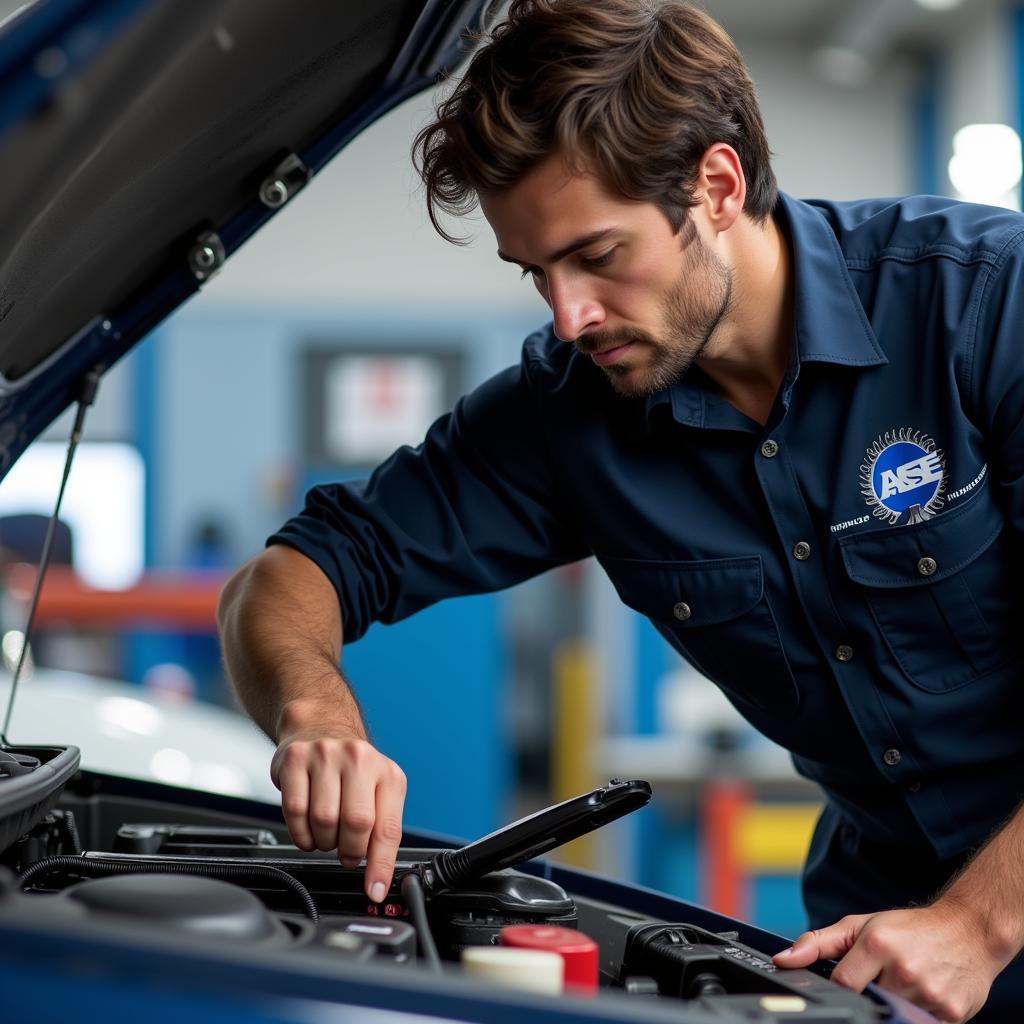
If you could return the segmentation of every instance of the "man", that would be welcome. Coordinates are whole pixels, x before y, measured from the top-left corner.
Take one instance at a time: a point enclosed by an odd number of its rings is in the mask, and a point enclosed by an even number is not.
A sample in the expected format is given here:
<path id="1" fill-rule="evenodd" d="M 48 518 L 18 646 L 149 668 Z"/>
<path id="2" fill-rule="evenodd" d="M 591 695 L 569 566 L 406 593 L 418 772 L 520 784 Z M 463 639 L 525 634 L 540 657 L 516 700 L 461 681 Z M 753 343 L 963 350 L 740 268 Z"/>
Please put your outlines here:
<path id="1" fill-rule="evenodd" d="M 525 341 L 522 363 L 485 383 L 432 428 L 420 449 L 399 451 L 364 484 L 313 489 L 305 506 L 225 588 L 221 619 L 227 666 L 246 708 L 278 744 L 272 767 L 290 832 L 301 848 L 335 849 L 352 865 L 365 856 L 367 894 L 379 900 L 392 875 L 406 784 L 400 769 L 370 745 L 356 702 L 338 667 L 342 646 L 377 620 L 392 622 L 444 597 L 505 587 L 554 566 L 595 554 L 627 604 L 649 616 L 673 647 L 719 684 L 750 722 L 792 751 L 798 771 L 819 783 L 828 799 L 805 870 L 805 899 L 813 928 L 776 962 L 787 968 L 835 957 L 835 980 L 858 990 L 874 980 L 954 1022 L 976 1014 L 999 976 L 983 1020 L 1011 1019 L 1017 970 L 1004 970 L 1024 944 L 1024 819 L 1018 811 L 1024 762 L 1022 655 L 1015 641 L 1016 576 L 1024 508 L 1024 374 L 1017 353 L 1024 218 L 938 199 L 805 204 L 778 193 L 752 84 L 737 49 L 712 20 L 675 0 L 519 0 L 416 143 L 432 218 L 480 205 L 505 260 L 522 268 L 549 305 L 554 321 Z"/>

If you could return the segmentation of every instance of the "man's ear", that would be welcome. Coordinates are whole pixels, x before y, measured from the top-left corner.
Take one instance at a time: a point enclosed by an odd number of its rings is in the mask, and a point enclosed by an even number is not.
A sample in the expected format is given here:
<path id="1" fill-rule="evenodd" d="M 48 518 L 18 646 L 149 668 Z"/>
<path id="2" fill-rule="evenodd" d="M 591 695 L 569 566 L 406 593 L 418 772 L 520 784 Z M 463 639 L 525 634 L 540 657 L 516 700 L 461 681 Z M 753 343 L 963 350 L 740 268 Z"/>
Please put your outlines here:
<path id="1" fill-rule="evenodd" d="M 716 143 L 706 150 L 699 165 L 695 192 L 700 196 L 709 225 L 717 232 L 728 230 L 742 213 L 746 195 L 746 182 L 739 155 L 731 146 L 725 143 Z"/>

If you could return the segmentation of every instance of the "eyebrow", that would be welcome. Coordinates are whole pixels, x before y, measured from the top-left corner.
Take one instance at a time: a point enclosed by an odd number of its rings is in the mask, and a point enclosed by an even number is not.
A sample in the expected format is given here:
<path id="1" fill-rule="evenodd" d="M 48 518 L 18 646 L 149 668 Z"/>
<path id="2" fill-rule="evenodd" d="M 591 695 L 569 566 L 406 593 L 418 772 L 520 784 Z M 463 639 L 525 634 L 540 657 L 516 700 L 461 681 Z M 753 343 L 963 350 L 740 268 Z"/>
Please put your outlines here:
<path id="1" fill-rule="evenodd" d="M 620 230 L 618 226 L 607 227 L 580 237 L 551 254 L 545 262 L 555 263 L 579 250 L 597 242 Z M 526 262 L 503 252 L 499 249 L 496 253 L 500 259 L 507 262 L 525 265 Z"/>

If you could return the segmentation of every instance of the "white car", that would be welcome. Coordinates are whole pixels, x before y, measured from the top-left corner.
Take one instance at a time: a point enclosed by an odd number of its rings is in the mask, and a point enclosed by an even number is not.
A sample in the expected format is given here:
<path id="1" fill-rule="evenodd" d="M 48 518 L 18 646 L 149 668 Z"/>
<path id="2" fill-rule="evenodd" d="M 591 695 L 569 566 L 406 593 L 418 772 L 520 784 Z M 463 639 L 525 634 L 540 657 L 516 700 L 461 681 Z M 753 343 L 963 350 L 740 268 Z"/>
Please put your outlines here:
<path id="1" fill-rule="evenodd" d="M 20 683 L 9 731 L 22 745 L 53 743 L 54 737 L 71 737 L 82 752 L 81 767 L 95 771 L 276 803 L 281 797 L 270 779 L 269 768 L 274 747 L 248 718 L 231 710 L 209 704 L 148 694 L 142 687 L 101 679 L 75 672 L 36 668 Z M 0 695 L 6 697 L 9 681 L 0 679 Z"/>

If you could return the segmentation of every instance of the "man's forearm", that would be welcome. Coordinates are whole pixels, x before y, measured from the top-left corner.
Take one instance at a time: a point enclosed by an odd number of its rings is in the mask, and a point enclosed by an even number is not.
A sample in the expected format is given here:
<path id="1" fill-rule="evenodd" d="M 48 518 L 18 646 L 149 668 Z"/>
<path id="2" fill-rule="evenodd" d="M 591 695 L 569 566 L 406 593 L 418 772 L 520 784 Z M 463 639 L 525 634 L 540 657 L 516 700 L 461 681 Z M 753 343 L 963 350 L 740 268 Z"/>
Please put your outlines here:
<path id="1" fill-rule="evenodd" d="M 218 618 L 225 663 L 231 683 L 247 712 L 273 740 L 278 741 L 283 734 L 329 719 L 338 727 L 365 738 L 365 730 L 357 703 L 339 670 L 343 627 L 334 589 L 318 567 L 309 559 L 290 548 L 274 546 L 261 553 L 231 578 L 221 594 Z"/>
<path id="2" fill-rule="evenodd" d="M 956 907 L 966 918 L 975 922 L 979 932 L 986 937 L 993 955 L 1008 962 L 1024 947 L 1024 806 L 1021 806 L 999 831 L 985 844 L 943 890 L 935 902 Z"/>
<path id="3" fill-rule="evenodd" d="M 294 842 L 301 850 L 337 850 L 341 862 L 351 867 L 366 859 L 364 886 L 369 900 L 382 902 L 391 883 L 401 837 L 406 778 L 399 766 L 369 743 L 359 707 L 340 670 L 342 620 L 334 587 L 314 563 L 289 547 L 273 545 L 243 567 L 225 586 L 217 613 L 228 676 L 247 711 L 278 745 L 270 766 L 271 778 L 281 792 L 283 817 Z"/>

